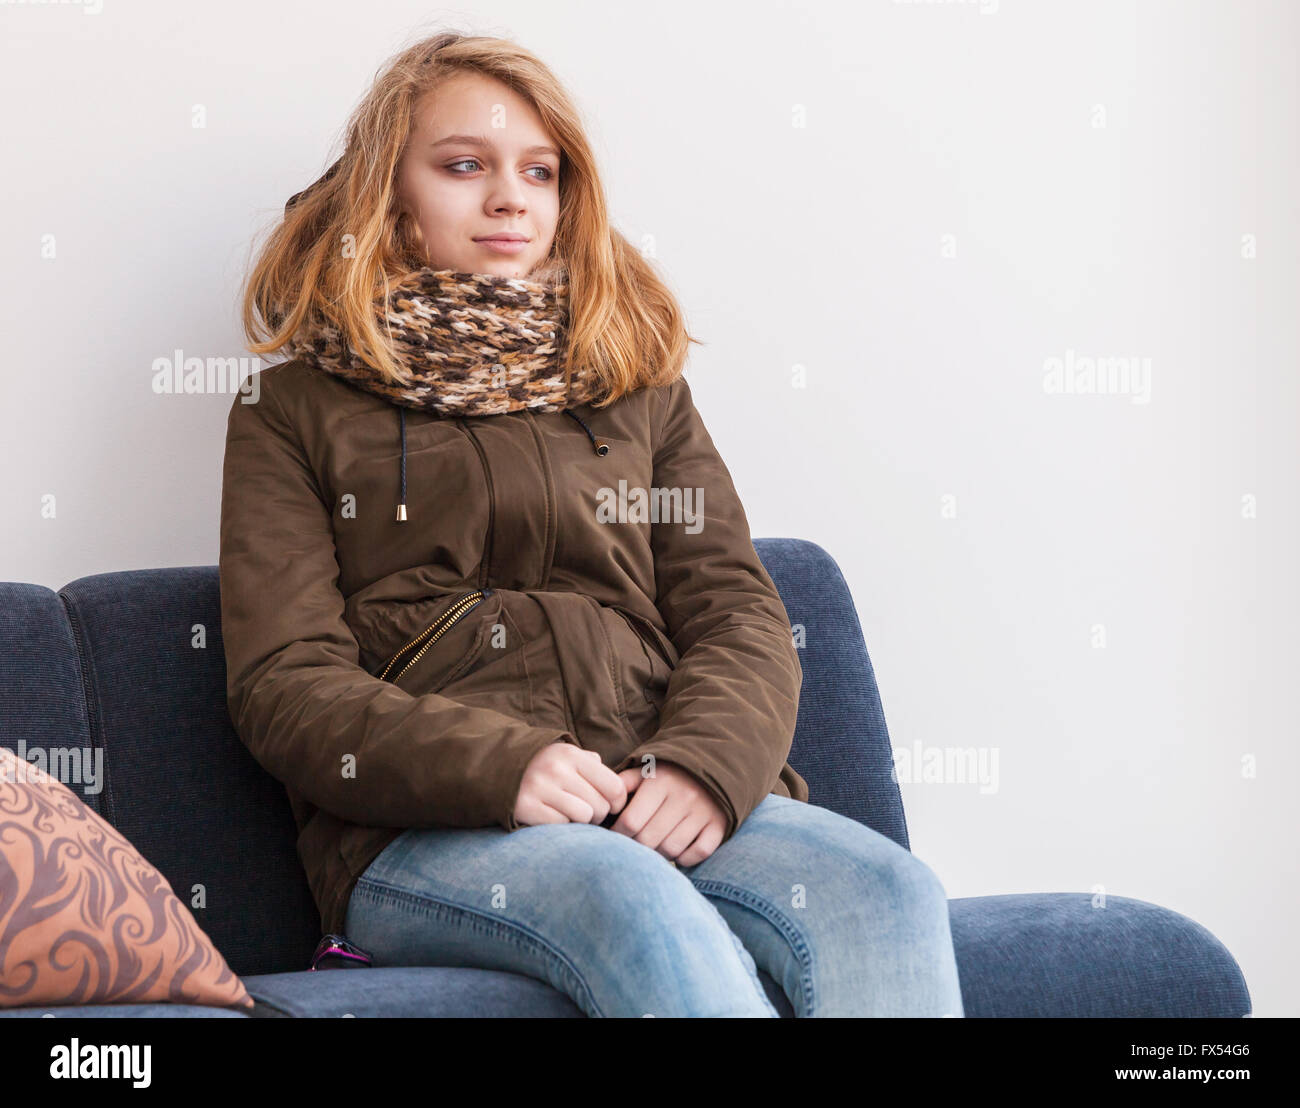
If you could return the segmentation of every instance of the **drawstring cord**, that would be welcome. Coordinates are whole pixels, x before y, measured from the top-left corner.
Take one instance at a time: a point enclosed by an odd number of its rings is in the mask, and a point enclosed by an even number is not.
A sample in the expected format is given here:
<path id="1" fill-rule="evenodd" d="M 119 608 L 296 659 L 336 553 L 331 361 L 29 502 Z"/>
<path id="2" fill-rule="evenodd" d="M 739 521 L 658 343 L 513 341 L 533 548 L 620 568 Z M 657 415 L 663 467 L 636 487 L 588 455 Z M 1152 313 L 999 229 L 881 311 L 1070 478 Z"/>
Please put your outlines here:
<path id="1" fill-rule="evenodd" d="M 565 409 L 564 414 L 568 415 L 575 419 L 583 428 L 592 442 L 596 454 L 600 456 L 605 456 L 609 451 L 609 444 L 603 441 L 598 441 L 593 433 L 586 423 L 571 409 Z"/>
<path id="2" fill-rule="evenodd" d="M 404 522 L 408 519 L 406 495 L 407 490 L 406 471 L 407 450 L 406 445 L 405 407 L 398 404 L 401 445 L 400 472 L 400 498 L 396 513 L 396 522 Z M 569 415 L 580 424 L 591 441 L 595 453 L 602 457 L 608 454 L 610 447 L 607 442 L 598 439 L 587 424 L 571 409 L 565 409 L 564 414 Z"/>
<path id="3" fill-rule="evenodd" d="M 396 522 L 403 522 L 407 520 L 406 486 L 406 456 L 405 409 L 399 406 L 401 445 L 400 474 L 401 491 L 399 504 L 397 509 Z"/>

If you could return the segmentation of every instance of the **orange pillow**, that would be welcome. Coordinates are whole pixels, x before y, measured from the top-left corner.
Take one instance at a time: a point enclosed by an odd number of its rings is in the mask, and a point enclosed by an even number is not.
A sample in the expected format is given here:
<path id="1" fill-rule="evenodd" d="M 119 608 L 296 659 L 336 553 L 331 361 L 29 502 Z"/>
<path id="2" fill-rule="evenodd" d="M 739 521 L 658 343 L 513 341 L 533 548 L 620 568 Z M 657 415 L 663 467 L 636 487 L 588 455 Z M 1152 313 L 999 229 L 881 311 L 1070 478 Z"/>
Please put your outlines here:
<path id="1" fill-rule="evenodd" d="M 55 778 L 0 746 L 0 1007 L 12 1007 L 141 1003 L 173 1003 L 253 1009 L 253 999 L 162 875 L 120 834 Z"/>

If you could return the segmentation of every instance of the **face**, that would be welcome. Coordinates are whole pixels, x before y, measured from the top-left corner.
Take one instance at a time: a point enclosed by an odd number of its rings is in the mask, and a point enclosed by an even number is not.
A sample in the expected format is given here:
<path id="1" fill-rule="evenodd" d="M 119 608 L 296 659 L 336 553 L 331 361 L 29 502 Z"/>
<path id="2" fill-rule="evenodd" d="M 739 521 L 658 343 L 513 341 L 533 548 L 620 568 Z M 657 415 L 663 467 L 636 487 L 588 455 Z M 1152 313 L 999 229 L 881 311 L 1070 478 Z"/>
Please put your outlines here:
<path id="1" fill-rule="evenodd" d="M 427 264 L 433 268 L 522 278 L 547 259 L 554 239 L 559 210 L 560 151 L 533 107 L 506 85 L 477 73 L 455 74 L 418 103 L 416 125 L 397 167 L 397 192 L 400 205 L 416 219 L 428 250 Z"/>

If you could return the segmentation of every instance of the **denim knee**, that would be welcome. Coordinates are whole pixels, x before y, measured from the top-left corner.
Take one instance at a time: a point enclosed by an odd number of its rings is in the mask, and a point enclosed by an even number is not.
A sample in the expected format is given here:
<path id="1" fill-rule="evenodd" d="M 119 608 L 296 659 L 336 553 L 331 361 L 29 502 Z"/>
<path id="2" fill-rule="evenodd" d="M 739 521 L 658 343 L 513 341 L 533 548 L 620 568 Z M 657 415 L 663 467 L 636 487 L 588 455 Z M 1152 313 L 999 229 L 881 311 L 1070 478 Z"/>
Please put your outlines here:
<path id="1" fill-rule="evenodd" d="M 558 870 L 547 891 L 566 904 L 586 935 L 595 938 L 608 964 L 620 966 L 618 983 L 605 983 L 628 999 L 634 995 L 645 1002 L 643 1014 L 709 1016 L 778 1016 L 757 975 L 755 961 L 713 904 L 698 892 L 688 878 L 656 851 L 627 837 L 592 825 L 569 825 L 588 829 L 569 834 L 571 850 L 565 850 L 566 865 Z"/>
<path id="2" fill-rule="evenodd" d="M 903 914 L 911 918 L 922 919 L 937 912 L 947 916 L 948 896 L 939 877 L 926 863 L 905 848 L 899 847 L 877 855 L 858 870 L 858 878 L 879 897 L 883 895 Z"/>
<path id="3" fill-rule="evenodd" d="M 548 886 L 552 895 L 582 909 L 585 929 L 635 941 L 640 937 L 662 937 L 667 920 L 675 918 L 681 923 L 693 918 L 711 919 L 712 905 L 702 898 L 687 878 L 658 852 L 626 836 L 593 825 L 571 824 L 565 866 L 556 870 Z"/>
<path id="4" fill-rule="evenodd" d="M 896 891 L 916 903 L 935 902 L 946 905 L 947 894 L 939 877 L 930 866 L 910 851 L 902 850 L 897 854 L 892 854 L 888 864 L 874 870 L 878 877 L 883 876 Z"/>

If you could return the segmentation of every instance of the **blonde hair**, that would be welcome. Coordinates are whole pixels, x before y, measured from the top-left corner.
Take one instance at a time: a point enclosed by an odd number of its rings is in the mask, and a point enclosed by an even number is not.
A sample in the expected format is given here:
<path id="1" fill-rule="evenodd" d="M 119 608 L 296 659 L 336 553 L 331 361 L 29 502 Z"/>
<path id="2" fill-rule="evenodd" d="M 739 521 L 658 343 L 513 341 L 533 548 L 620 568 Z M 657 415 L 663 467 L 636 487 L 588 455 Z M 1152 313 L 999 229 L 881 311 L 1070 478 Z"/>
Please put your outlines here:
<path id="1" fill-rule="evenodd" d="M 446 32 L 430 37 L 399 53 L 384 68 L 349 120 L 344 153 L 321 178 L 289 200 L 284 214 L 260 250 L 243 293 L 242 321 L 252 354 L 272 353 L 286 347 L 305 321 L 330 321 L 362 359 L 391 383 L 410 383 L 374 308 L 380 296 L 387 308 L 392 287 L 428 263 L 417 221 L 401 210 L 396 195 L 395 172 L 411 135 L 420 98 L 456 72 L 476 72 L 506 84 L 533 106 L 561 150 L 560 205 L 552 255 L 526 279 L 545 279 L 563 268 L 570 288 L 565 370 L 580 366 L 600 379 L 607 396 L 600 408 L 638 387 L 671 383 L 680 373 L 690 341 L 678 302 L 641 253 L 610 225 L 602 184 L 576 109 L 552 72 L 533 54 L 506 39 Z M 346 257 L 339 245 L 346 240 L 351 245 Z"/>

